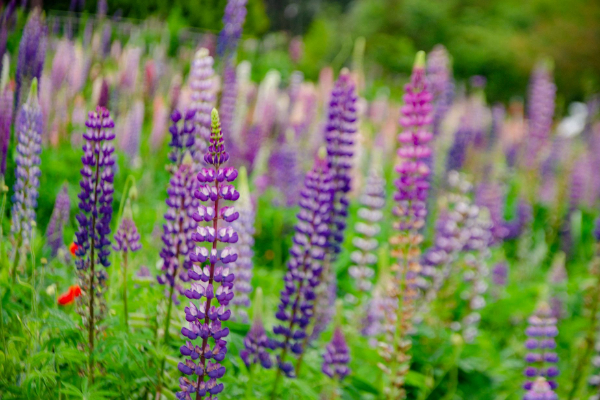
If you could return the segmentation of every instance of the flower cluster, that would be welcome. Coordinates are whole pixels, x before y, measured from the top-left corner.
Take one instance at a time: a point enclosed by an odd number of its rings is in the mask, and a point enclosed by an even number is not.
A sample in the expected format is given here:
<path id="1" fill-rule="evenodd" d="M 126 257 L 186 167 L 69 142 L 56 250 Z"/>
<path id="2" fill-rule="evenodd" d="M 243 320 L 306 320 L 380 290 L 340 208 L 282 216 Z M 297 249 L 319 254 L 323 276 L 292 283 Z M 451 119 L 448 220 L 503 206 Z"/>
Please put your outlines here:
<path id="1" fill-rule="evenodd" d="M 115 162 L 113 156 L 114 148 L 111 142 L 114 138 L 114 123 L 110 116 L 109 110 L 98 106 L 95 112 L 90 112 L 86 124 L 87 129 L 83 136 L 84 140 L 82 163 L 79 200 L 79 206 L 80 212 L 77 216 L 79 227 L 75 241 L 76 249 L 75 254 L 77 258 L 76 265 L 82 294 L 78 302 L 78 312 L 82 315 L 84 324 L 88 331 L 89 341 L 90 364 L 93 364 L 94 339 L 97 328 L 96 323 L 104 317 L 106 310 L 106 305 L 102 297 L 106 287 L 107 274 L 105 270 L 95 268 L 99 265 L 106 267 L 110 266 L 110 225 L 113 213 L 112 206 L 114 189 L 113 184 L 114 175 L 113 166 Z M 90 372 L 93 377 L 93 365 L 90 365 Z"/>
<path id="2" fill-rule="evenodd" d="M 429 143 L 433 136 L 429 129 L 432 119 L 432 98 L 425 75 L 425 55 L 421 51 L 417 56 L 410 82 L 405 86 L 404 105 L 401 110 L 402 115 L 400 120 L 403 130 L 398 137 L 400 144 L 398 151 L 399 163 L 396 168 L 399 177 L 395 182 L 396 190 L 394 199 L 397 203 L 392 211 L 398 220 L 393 224 L 397 233 L 390 238 L 390 243 L 394 248 L 391 255 L 396 259 L 396 263 L 392 268 L 393 285 L 388 286 L 390 297 L 396 299 L 398 307 L 394 316 L 388 317 L 396 322 L 397 332 L 388 332 L 384 341 L 380 343 L 380 352 L 386 364 L 381 366 L 390 377 L 391 385 L 386 390 L 390 397 L 405 398 L 404 382 L 410 360 L 409 351 L 412 343 L 406 336 L 412 329 L 412 321 L 414 313 L 414 301 L 417 295 L 417 279 L 421 269 L 419 260 L 420 256 L 420 245 L 423 239 L 420 231 L 425 222 L 430 170 L 426 162 L 431 153 Z"/>
<path id="3" fill-rule="evenodd" d="M 537 377 L 535 381 L 531 384 L 531 389 L 524 394 L 523 400 L 558 400 L 558 396 L 552 389 L 552 385 L 543 377 Z"/>
<path id="4" fill-rule="evenodd" d="M 11 232 L 15 245 L 15 257 L 17 250 L 28 250 L 34 223 L 35 225 L 39 185 L 41 144 L 42 138 L 42 111 L 38 100 L 37 79 L 34 79 L 27 101 L 22 105 L 16 119 L 17 151 L 15 175 L 16 179 L 13 187 Z"/>
<path id="5" fill-rule="evenodd" d="M 272 349 L 274 346 L 273 342 L 267 337 L 262 320 L 259 318 L 255 318 L 251 328 L 244 340 L 245 349 L 240 352 L 240 356 L 247 367 L 250 368 L 252 365 L 260 363 L 263 368 L 270 369 L 273 363 L 268 349 Z"/>
<path id="6" fill-rule="evenodd" d="M 335 328 L 331 342 L 327 344 L 325 352 L 323 354 L 323 359 L 322 372 L 329 377 L 335 379 L 342 380 L 351 372 L 348 366 L 350 359 L 349 350 L 344 336 L 339 326 Z"/>
<path id="7" fill-rule="evenodd" d="M 421 280 L 419 282 L 419 286 L 425 289 L 424 301 L 419 312 L 420 316 L 424 313 L 429 304 L 436 298 L 439 291 L 450 274 L 453 263 L 457 260 L 459 253 L 463 250 L 471 236 L 471 230 L 479 213 L 479 208 L 472 204 L 470 197 L 473 187 L 464 174 L 454 171 L 449 171 L 447 179 L 447 193 L 443 196 L 445 207 L 440 210 L 433 246 L 426 251 L 422 258 Z"/>
<path id="8" fill-rule="evenodd" d="M 219 35 L 217 51 L 220 57 L 227 56 L 231 57 L 236 50 L 242 33 L 242 29 L 247 13 L 246 6 L 247 0 L 228 0 L 223 19 L 223 28 Z"/>
<path id="9" fill-rule="evenodd" d="M 47 43 L 47 28 L 39 6 L 30 13 L 21 38 L 17 63 L 16 78 L 16 91 L 17 99 L 16 103 L 19 107 L 24 94 L 28 92 L 29 88 L 28 86 L 35 78 L 40 81 L 45 60 Z"/>
<path id="10" fill-rule="evenodd" d="M 125 216 L 122 220 L 120 225 L 114 237 L 116 243 L 113 245 L 113 249 L 118 252 L 135 252 L 141 249 L 140 236 L 134 221 L 130 216 Z"/>
<path id="11" fill-rule="evenodd" d="M 196 393 L 197 398 L 202 398 L 208 394 L 207 399 L 216 399 L 215 395 L 223 391 L 223 384 L 216 381 L 225 375 L 225 368 L 220 363 L 225 357 L 227 350 L 225 338 L 230 330 L 221 324 L 230 318 L 231 312 L 227 308 L 234 296 L 233 289 L 234 275 L 226 264 L 237 261 L 237 254 L 232 247 L 225 247 L 219 250 L 218 243 L 235 244 L 238 240 L 238 235 L 232 226 L 219 226 L 219 221 L 228 225 L 239 218 L 239 213 L 231 206 L 222 205 L 224 201 L 236 201 L 241 196 L 230 183 L 236 179 L 238 174 L 234 168 L 222 166 L 229 160 L 229 155 L 225 150 L 223 136 L 217 111 L 213 109 L 211 116 L 212 122 L 212 131 L 209 147 L 203 161 L 210 167 L 202 168 L 197 177 L 200 184 L 194 194 L 195 198 L 208 205 L 199 205 L 193 216 L 194 220 L 199 224 L 192 238 L 195 242 L 211 244 L 210 250 L 198 245 L 190 252 L 190 260 L 195 264 L 188 272 L 188 276 L 192 282 L 189 288 L 183 292 L 190 301 L 189 306 L 185 308 L 185 317 L 188 325 L 182 328 L 181 333 L 189 340 L 180 349 L 182 355 L 187 357 L 184 362 L 179 362 L 179 370 L 186 375 L 180 379 L 181 391 L 176 394 L 179 399 L 191 400 L 191 393 Z M 198 337 L 202 340 L 200 345 L 192 344 Z M 191 380 L 187 377 L 197 375 L 197 379 Z M 202 221 L 210 224 L 207 226 L 201 225 Z M 211 338 L 213 343 L 208 343 Z"/>
<path id="12" fill-rule="evenodd" d="M 57 196 L 52 214 L 46 232 L 47 243 L 52 251 L 52 255 L 57 256 L 59 249 L 64 248 L 63 230 L 65 225 L 69 222 L 70 210 L 70 201 L 67 184 L 64 184 Z"/>
<path id="13" fill-rule="evenodd" d="M 439 134 L 442 121 L 448 110 L 452 102 L 454 94 L 454 83 L 452 79 L 452 73 L 449 55 L 446 49 L 443 45 L 436 45 L 427 57 L 427 74 L 431 87 L 433 98 L 434 109 L 433 114 L 432 131 L 435 137 Z"/>
<path id="14" fill-rule="evenodd" d="M 524 374 L 528 379 L 524 385 L 524 389 L 530 392 L 534 389 L 537 377 L 543 377 L 548 379 L 548 383 L 551 389 L 555 390 L 558 384 L 552 379 L 559 375 L 559 370 L 555 365 L 558 361 L 558 356 L 555 351 L 556 347 L 556 343 L 554 338 L 558 335 L 558 330 L 556 325 L 557 319 L 551 316 L 551 310 L 548 304 L 544 303 L 538 307 L 536 311 L 528 320 L 529 325 L 525 331 L 527 338 L 525 346 L 528 351 L 524 361 L 529 364 L 525 369 Z"/>
<path id="15" fill-rule="evenodd" d="M 277 347 L 283 349 L 278 357 L 279 368 L 289 377 L 294 377 L 294 370 L 292 364 L 286 361 L 286 355 L 288 351 L 298 355 L 304 353 L 303 341 L 307 336 L 306 330 L 314 314 L 315 291 L 320 282 L 330 231 L 330 223 L 333 194 L 332 177 L 324 159 L 317 159 L 313 168 L 306 175 L 303 188 L 300 195 L 298 219 L 295 229 L 295 234 L 290 252 L 291 257 L 288 263 L 288 270 L 284 278 L 285 287 L 281 294 L 281 300 L 275 317 L 282 322 L 274 327 L 273 332 L 282 338 L 277 342 Z"/>
<path id="16" fill-rule="evenodd" d="M 196 127 L 195 132 L 195 151 L 199 159 L 205 153 L 210 139 L 211 127 L 211 112 L 215 105 L 216 97 L 215 76 L 213 68 L 214 61 L 206 48 L 201 48 L 196 53 L 191 65 L 189 84 L 191 91 L 191 102 L 190 109 L 195 110 L 195 123 Z"/>
<path id="17" fill-rule="evenodd" d="M 556 87 L 552 78 L 552 67 L 547 63 L 541 63 L 536 66 L 531 75 L 528 100 L 528 107 L 527 112 L 529 127 L 525 152 L 524 155 L 527 167 L 531 168 L 536 166 L 540 161 L 540 153 L 547 144 L 552 126 L 555 106 Z"/>
<path id="18" fill-rule="evenodd" d="M 385 204 L 385 180 L 382 176 L 381 164 L 373 160 L 372 165 L 363 193 L 360 198 L 360 201 L 363 206 L 358 210 L 358 214 L 360 221 L 355 226 L 355 230 L 357 234 L 353 239 L 353 243 L 356 249 L 351 255 L 351 259 L 354 264 L 349 270 L 350 275 L 355 279 L 358 290 L 366 292 L 370 290 L 372 286 L 371 278 L 373 277 L 375 272 L 371 266 L 377 262 L 377 256 L 373 253 L 378 246 L 378 242 L 376 238 L 380 230 L 380 222 L 383 217 L 382 209 Z"/>

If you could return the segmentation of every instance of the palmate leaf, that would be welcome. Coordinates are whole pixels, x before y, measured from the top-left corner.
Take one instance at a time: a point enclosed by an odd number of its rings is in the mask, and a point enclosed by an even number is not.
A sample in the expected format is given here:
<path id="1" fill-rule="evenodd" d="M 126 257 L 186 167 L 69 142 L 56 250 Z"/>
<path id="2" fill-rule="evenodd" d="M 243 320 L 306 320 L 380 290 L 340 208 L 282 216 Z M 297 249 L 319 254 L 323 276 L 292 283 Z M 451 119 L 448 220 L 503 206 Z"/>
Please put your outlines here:
<path id="1" fill-rule="evenodd" d="M 60 390 L 61 393 L 73 396 L 77 399 L 88 400 L 101 400 L 110 399 L 118 396 L 117 392 L 102 389 L 102 385 L 98 383 L 90 386 L 89 385 L 87 378 L 82 381 L 81 389 L 71 384 L 64 382 L 60 383 L 64 386 Z"/>

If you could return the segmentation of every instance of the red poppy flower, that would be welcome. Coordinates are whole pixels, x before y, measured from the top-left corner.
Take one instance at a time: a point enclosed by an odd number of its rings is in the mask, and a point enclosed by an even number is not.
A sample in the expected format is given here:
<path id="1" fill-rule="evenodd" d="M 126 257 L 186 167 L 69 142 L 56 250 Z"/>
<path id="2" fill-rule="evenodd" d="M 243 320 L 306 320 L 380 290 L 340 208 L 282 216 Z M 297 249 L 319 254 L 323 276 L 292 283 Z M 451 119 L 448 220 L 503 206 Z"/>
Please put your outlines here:
<path id="1" fill-rule="evenodd" d="M 66 293 L 61 294 L 58 298 L 58 304 L 62 306 L 68 305 L 73 303 L 77 297 L 81 296 L 81 290 L 79 286 L 80 285 L 72 285 Z"/>
<path id="2" fill-rule="evenodd" d="M 80 246 L 75 243 L 74 242 L 70 244 L 69 249 L 70 252 L 72 256 L 75 256 L 76 254 L 76 252 L 79 247 Z"/>

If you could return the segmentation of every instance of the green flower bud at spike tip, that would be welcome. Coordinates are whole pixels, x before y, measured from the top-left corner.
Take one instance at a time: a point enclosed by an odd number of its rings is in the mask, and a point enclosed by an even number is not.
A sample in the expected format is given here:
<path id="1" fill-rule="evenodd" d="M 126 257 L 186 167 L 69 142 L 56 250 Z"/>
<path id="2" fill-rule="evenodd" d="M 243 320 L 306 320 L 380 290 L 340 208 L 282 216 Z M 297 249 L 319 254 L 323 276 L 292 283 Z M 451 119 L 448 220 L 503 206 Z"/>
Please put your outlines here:
<path id="1" fill-rule="evenodd" d="M 133 218 L 133 214 L 131 205 L 131 201 L 128 199 L 127 199 L 125 207 L 123 211 L 123 218 L 121 219 L 128 219 L 132 220 Z"/>
<path id="2" fill-rule="evenodd" d="M 8 53 L 5 53 L 3 57 L 2 65 L 3 67 L 1 72 L 0 83 L 0 92 L 2 92 L 8 83 L 10 62 Z"/>
<path id="3" fill-rule="evenodd" d="M 35 104 L 36 106 L 39 104 L 38 99 L 38 82 L 37 78 L 34 78 L 31 85 L 27 101 L 27 103 L 31 105 Z"/>
<path id="4" fill-rule="evenodd" d="M 415 69 L 420 68 L 425 68 L 426 64 L 426 53 L 423 51 L 419 51 L 416 55 L 414 66 Z"/>
<path id="5" fill-rule="evenodd" d="M 187 152 L 185 153 L 182 161 L 182 165 L 192 165 L 193 163 L 193 159 L 190 152 L 189 151 L 185 151 Z"/>
<path id="6" fill-rule="evenodd" d="M 214 140 L 218 139 L 222 134 L 220 121 L 219 114 L 216 108 L 213 108 L 211 112 L 211 128 L 213 139 Z"/>

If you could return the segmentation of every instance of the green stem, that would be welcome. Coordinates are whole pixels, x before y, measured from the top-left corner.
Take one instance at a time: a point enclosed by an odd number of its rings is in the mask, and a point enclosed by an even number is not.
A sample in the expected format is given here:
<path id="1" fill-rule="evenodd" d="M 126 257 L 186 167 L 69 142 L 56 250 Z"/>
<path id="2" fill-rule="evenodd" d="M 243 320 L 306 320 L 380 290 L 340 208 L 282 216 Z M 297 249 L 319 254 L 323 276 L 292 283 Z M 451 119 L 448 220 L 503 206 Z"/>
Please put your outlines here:
<path id="1" fill-rule="evenodd" d="M 19 234 L 19 238 L 17 241 L 15 245 L 15 249 L 14 253 L 13 262 L 11 273 L 13 284 L 16 282 L 16 274 L 17 270 L 20 260 L 20 254 L 21 256 L 19 249 L 21 245 L 22 240 Z"/>
<path id="2" fill-rule="evenodd" d="M 271 400 L 275 400 L 276 399 L 277 389 L 282 376 L 281 374 L 281 370 L 278 366 L 275 379 L 272 392 L 271 395 Z M 282 357 L 285 356 L 285 350 L 284 348 L 282 355 Z"/>
<path id="3" fill-rule="evenodd" d="M 127 276 L 128 258 L 128 254 L 126 250 L 123 254 L 123 296 L 124 316 L 125 324 L 127 331 L 129 331 L 128 318 L 127 295 Z"/>
<path id="4" fill-rule="evenodd" d="M 168 304 L 166 317 L 164 335 L 164 343 L 168 345 L 169 339 L 169 331 L 170 327 L 171 315 L 173 299 L 174 286 L 170 287 Z"/>
<path id="5" fill-rule="evenodd" d="M 248 400 L 251 399 L 252 391 L 253 387 L 252 382 L 253 384 L 253 372 L 254 370 L 253 365 L 250 365 L 249 370 L 249 378 L 248 382 L 246 386 L 245 398 Z"/>
<path id="6" fill-rule="evenodd" d="M 5 242 L 3 239 L 3 225 L 4 213 L 6 202 L 7 194 L 8 190 L 5 190 L 3 177 L 0 181 L 0 189 L 2 192 L 2 200 L 0 208 L 0 270 L 4 264 L 4 258 Z"/>

